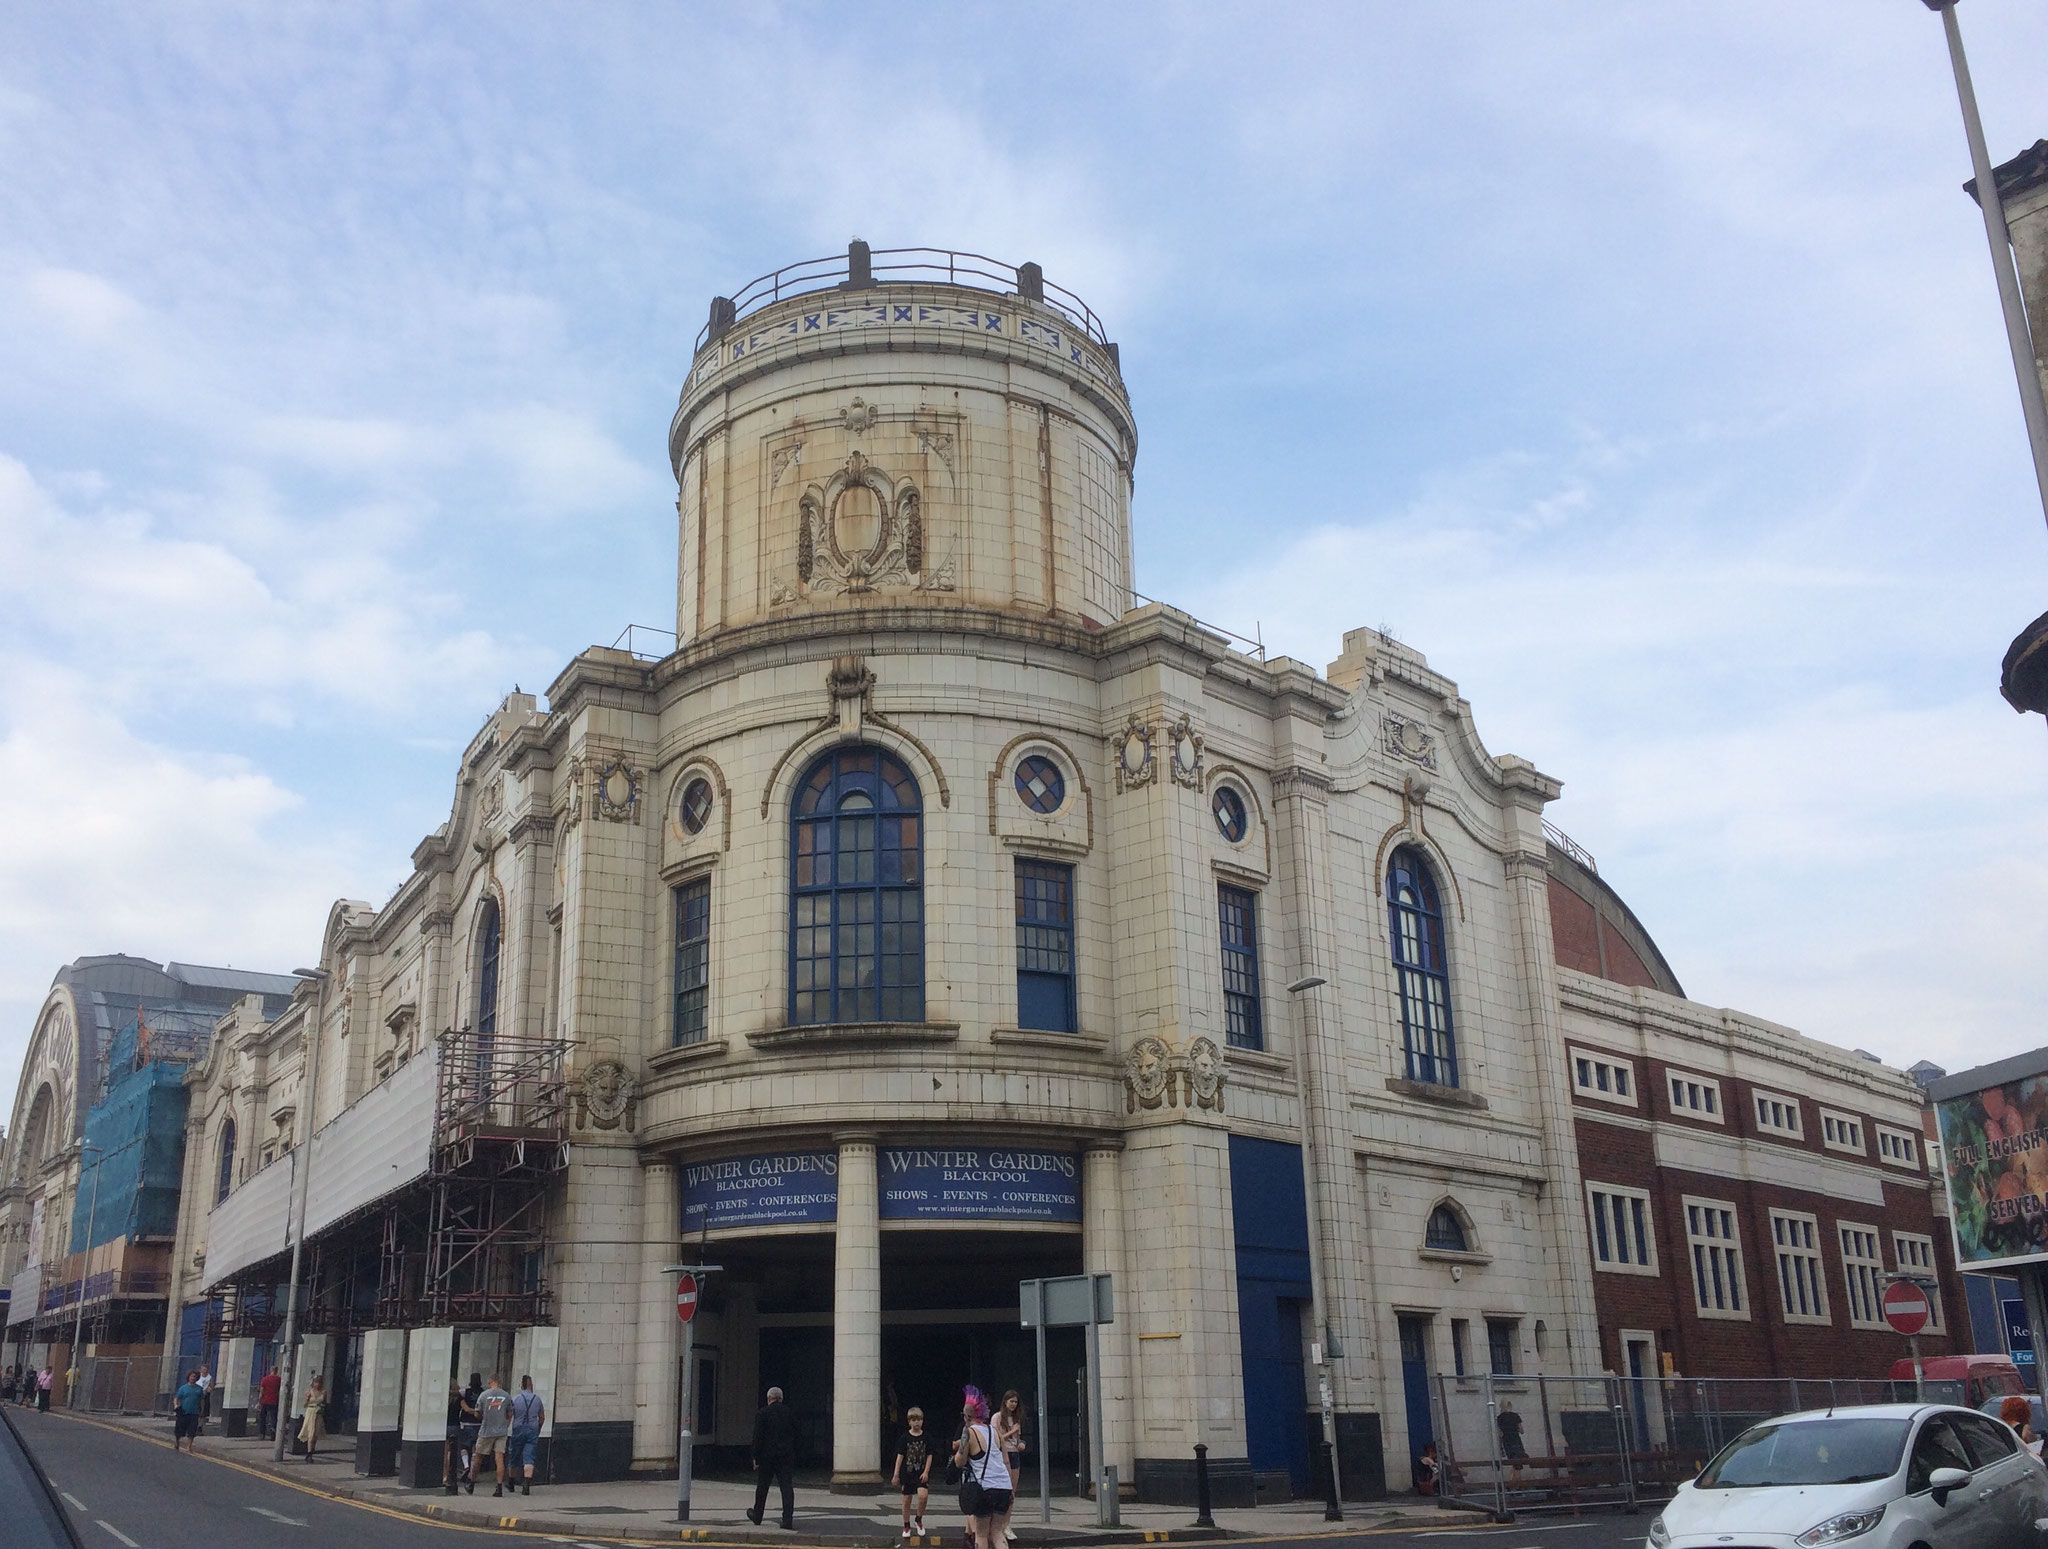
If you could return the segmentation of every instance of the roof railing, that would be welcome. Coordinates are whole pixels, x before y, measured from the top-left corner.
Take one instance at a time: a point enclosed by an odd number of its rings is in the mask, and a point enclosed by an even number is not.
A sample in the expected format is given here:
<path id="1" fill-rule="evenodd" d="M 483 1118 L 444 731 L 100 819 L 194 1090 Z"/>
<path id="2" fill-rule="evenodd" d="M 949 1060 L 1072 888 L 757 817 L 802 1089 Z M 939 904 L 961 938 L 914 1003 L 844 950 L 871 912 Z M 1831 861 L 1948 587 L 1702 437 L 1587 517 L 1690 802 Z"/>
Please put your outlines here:
<path id="1" fill-rule="evenodd" d="M 1541 820 L 1542 831 L 1545 838 L 1591 874 L 1599 875 L 1595 858 L 1548 818 Z"/>
<path id="2" fill-rule="evenodd" d="M 1010 294 L 1053 308 L 1083 330 L 1096 343 L 1114 354 L 1115 349 L 1100 319 L 1077 295 L 1044 279 L 1042 268 L 1034 262 L 1015 266 L 980 254 L 924 248 L 874 249 L 856 238 L 845 253 L 798 262 L 754 279 L 732 296 L 713 298 L 708 322 L 696 337 L 692 354 L 701 352 L 749 314 L 788 298 L 827 290 L 864 291 L 892 283 L 941 283 Z"/>

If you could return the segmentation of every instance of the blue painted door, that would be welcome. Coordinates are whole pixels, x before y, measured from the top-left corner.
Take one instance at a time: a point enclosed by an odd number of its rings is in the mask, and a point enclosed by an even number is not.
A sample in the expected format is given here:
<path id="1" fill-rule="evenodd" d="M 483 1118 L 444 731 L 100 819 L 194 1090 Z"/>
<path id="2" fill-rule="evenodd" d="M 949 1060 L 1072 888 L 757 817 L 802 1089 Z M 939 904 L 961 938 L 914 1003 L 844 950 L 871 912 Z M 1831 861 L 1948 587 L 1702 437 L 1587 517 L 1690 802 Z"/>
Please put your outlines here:
<path id="1" fill-rule="evenodd" d="M 1434 1440 L 1431 1406 L 1428 1348 L 1429 1318 L 1420 1316 L 1400 1316 L 1398 1321 L 1406 1417 L 1411 1464 L 1421 1456 L 1423 1447 Z"/>

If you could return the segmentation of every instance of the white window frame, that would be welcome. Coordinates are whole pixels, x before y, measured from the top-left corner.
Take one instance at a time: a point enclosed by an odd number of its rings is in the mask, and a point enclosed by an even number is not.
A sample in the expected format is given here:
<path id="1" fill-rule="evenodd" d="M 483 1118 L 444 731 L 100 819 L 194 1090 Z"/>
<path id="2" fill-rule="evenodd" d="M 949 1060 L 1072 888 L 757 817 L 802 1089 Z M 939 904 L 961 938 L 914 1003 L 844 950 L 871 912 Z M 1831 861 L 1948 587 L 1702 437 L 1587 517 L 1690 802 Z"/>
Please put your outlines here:
<path id="1" fill-rule="evenodd" d="M 1696 1075 L 1690 1072 L 1667 1068 L 1666 1092 L 1669 1110 L 1674 1116 L 1721 1125 L 1726 1123 L 1726 1109 L 1720 1082 L 1713 1078 Z M 1701 1106 L 1695 1106 L 1681 1098 L 1682 1088 L 1686 1097 L 1696 1095 L 1701 1098 Z"/>
<path id="2" fill-rule="evenodd" d="M 1877 1154 L 1881 1163 L 1917 1172 L 1923 1172 L 1921 1136 L 1912 1131 L 1880 1123 L 1875 1126 L 1877 1138 Z M 1902 1157 L 1886 1149 L 1888 1140 L 1905 1153 Z"/>
<path id="3" fill-rule="evenodd" d="M 1866 1139 L 1868 1126 L 1860 1116 L 1822 1106 L 1820 1110 L 1823 1148 L 1861 1157 L 1868 1157 Z"/>
<path id="4" fill-rule="evenodd" d="M 1823 1253 L 1824 1231 L 1814 1214 L 1773 1208 L 1769 1211 L 1772 1245 L 1775 1260 L 1783 1321 L 1789 1324 L 1832 1325 Z M 1795 1310 L 1796 1288 L 1803 1288 L 1814 1309 L 1806 1311 Z"/>
<path id="5" fill-rule="evenodd" d="M 1706 1320 L 1752 1321 L 1752 1312 L 1742 1264 L 1740 1212 L 1732 1201 L 1681 1195 L 1681 1206 L 1694 1287 L 1693 1313 Z M 1697 1230 L 1701 1212 L 1712 1212 L 1707 1232 Z M 1721 1286 L 1716 1302 L 1709 1303 L 1709 1290 L 1716 1285 Z M 1718 1265 L 1723 1271 L 1718 1281 L 1709 1267 Z M 1713 1228 L 1725 1228 L 1725 1236 Z"/>
<path id="6" fill-rule="evenodd" d="M 1888 1328 L 1882 1309 L 1885 1271 L 1882 1252 L 1882 1236 L 1875 1226 L 1843 1220 L 1836 1223 L 1836 1235 L 1842 1259 L 1849 1323 L 1852 1328 L 1880 1330 Z"/>
<path id="7" fill-rule="evenodd" d="M 1938 1282 L 1939 1271 L 1935 1253 L 1934 1240 L 1931 1235 L 1894 1230 L 1892 1234 L 1896 1271 L 1902 1275 L 1914 1275 L 1931 1283 Z M 1927 1294 L 1930 1313 L 1926 1331 L 1932 1333 L 1943 1333 L 1942 1306 L 1938 1289 L 1929 1288 Z"/>
<path id="8" fill-rule="evenodd" d="M 1752 1096 L 1758 1129 L 1761 1133 L 1804 1140 L 1803 1119 L 1798 1099 L 1783 1093 L 1753 1087 Z M 1772 1105 L 1790 1115 L 1790 1126 L 1773 1122 Z"/>
<path id="9" fill-rule="evenodd" d="M 1590 1241 L 1596 1271 L 1656 1277 L 1659 1272 L 1652 1197 L 1647 1191 L 1629 1186 L 1587 1181 L 1586 1190 L 1592 1235 Z M 1635 1258 L 1623 1263 L 1611 1250 L 1617 1234 L 1624 1238 L 1633 1237 Z M 1611 1207 L 1616 1200 L 1626 1207 L 1621 1223 L 1617 1223 Z M 1611 1244 L 1607 1259 L 1603 1259 L 1600 1252 L 1603 1234 Z"/>
<path id="10" fill-rule="evenodd" d="M 1633 1060 L 1587 1048 L 1568 1045 L 1574 1094 L 1592 1100 L 1630 1107 L 1639 1106 L 1640 1085 Z M 1617 1074 L 1626 1078 L 1628 1089 L 1626 1094 L 1619 1092 Z M 1608 1089 L 1600 1089 L 1599 1080 L 1602 1071 L 1608 1076 Z"/>

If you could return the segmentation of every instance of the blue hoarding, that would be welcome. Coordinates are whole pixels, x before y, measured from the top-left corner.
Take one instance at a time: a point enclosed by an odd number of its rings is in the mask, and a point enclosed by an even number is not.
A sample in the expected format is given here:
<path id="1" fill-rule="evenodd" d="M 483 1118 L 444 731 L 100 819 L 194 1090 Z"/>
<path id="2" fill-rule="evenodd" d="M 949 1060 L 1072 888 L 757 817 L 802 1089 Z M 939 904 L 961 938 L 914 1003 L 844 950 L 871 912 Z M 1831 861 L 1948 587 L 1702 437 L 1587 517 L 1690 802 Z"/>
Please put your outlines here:
<path id="1" fill-rule="evenodd" d="M 1008 1147 L 927 1147 L 886 1145 L 878 1149 L 881 1220 L 1029 1221 L 1080 1224 L 1079 1158 L 1072 1153 Z"/>
<path id="2" fill-rule="evenodd" d="M 2033 1365 L 2035 1357 L 2024 1301 L 2020 1299 L 2001 1299 L 2001 1306 L 2009 1351 L 2016 1366 L 2025 1367 Z"/>
<path id="3" fill-rule="evenodd" d="M 774 1224 L 832 1224 L 837 1218 L 838 1155 L 834 1150 L 765 1153 L 683 1164 L 682 1229 L 686 1236 L 703 1230 Z"/>

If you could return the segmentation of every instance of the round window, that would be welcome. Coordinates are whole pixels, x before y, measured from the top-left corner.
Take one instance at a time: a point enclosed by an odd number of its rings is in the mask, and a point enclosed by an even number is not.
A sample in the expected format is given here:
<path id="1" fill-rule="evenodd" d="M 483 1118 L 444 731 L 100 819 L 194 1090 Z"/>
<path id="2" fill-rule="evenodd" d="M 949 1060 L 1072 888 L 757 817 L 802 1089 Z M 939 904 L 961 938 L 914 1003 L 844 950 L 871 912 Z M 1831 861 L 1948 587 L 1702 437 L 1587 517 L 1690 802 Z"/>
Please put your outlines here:
<path id="1" fill-rule="evenodd" d="M 689 782 L 682 795 L 679 812 L 680 822 L 687 833 L 694 835 L 700 833 L 708 820 L 713 804 L 713 790 L 707 778 L 699 777 Z"/>
<path id="2" fill-rule="evenodd" d="M 1060 808 L 1064 799 L 1064 778 L 1057 765 L 1042 755 L 1033 755 L 1024 759 L 1018 766 L 1015 777 L 1015 787 L 1019 796 L 1030 809 L 1041 814 L 1052 814 Z"/>
<path id="3" fill-rule="evenodd" d="M 1242 796 L 1230 785 L 1220 785 L 1212 801 L 1212 811 L 1219 830 L 1228 841 L 1236 843 L 1243 839 L 1248 829 L 1247 810 Z"/>

